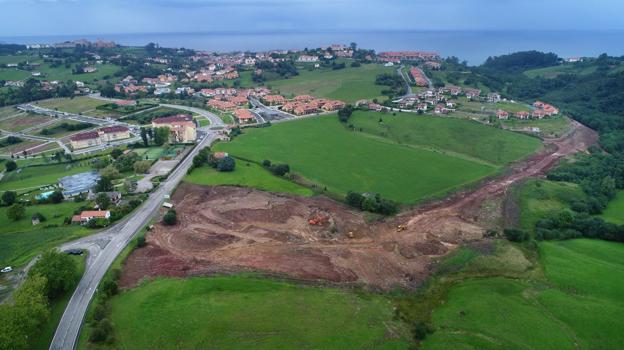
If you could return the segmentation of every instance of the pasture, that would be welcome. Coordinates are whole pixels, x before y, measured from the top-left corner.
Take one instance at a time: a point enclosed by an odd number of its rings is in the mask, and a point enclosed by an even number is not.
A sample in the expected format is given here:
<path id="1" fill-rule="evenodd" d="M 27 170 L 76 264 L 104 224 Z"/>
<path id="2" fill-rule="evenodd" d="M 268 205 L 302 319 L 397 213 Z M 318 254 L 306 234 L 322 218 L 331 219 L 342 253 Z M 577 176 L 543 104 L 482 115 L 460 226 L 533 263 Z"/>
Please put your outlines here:
<path id="1" fill-rule="evenodd" d="M 533 232 L 536 224 L 539 220 L 563 209 L 568 209 L 573 201 L 585 200 L 586 195 L 578 185 L 571 183 L 532 179 L 527 181 L 517 190 L 520 210 L 520 228 L 529 232 Z"/>
<path id="2" fill-rule="evenodd" d="M 624 225 L 624 190 L 617 191 L 617 193 L 615 198 L 609 202 L 606 208 L 600 216 L 606 221 L 621 225 Z"/>
<path id="3" fill-rule="evenodd" d="M 439 152 L 397 144 L 390 139 L 372 137 L 365 134 L 350 131 L 338 121 L 335 115 L 306 119 L 274 125 L 268 128 L 246 129 L 244 134 L 227 143 L 219 143 L 213 149 L 228 152 L 234 156 L 261 162 L 266 158 L 274 163 L 288 163 L 293 172 L 303 177 L 305 181 L 316 184 L 330 192 L 342 196 L 348 191 L 369 192 L 378 193 L 387 198 L 404 203 L 414 203 L 431 196 L 440 195 L 496 172 L 496 167 Z"/>
<path id="4" fill-rule="evenodd" d="M 26 263 L 39 252 L 52 247 L 64 241 L 83 235 L 91 231 L 81 226 L 67 226 L 63 224 L 65 217 L 71 217 L 76 209 L 83 205 L 83 203 L 65 202 L 58 204 L 47 204 L 26 206 L 26 212 L 23 218 L 17 221 L 10 221 L 6 214 L 8 207 L 0 207 L 0 224 L 3 228 L 0 233 L 0 264 L 5 265 L 21 265 Z M 31 216 L 36 213 L 41 213 L 47 220 L 34 227 L 31 222 Z"/>
<path id="5" fill-rule="evenodd" d="M 158 279 L 123 292 L 111 300 L 112 318 L 117 348 L 164 349 L 196 349 L 203 348 L 236 349 L 246 348 L 261 349 L 357 349 L 361 348 L 380 349 L 408 349 L 410 344 L 410 334 L 404 325 L 393 317 L 392 303 L 380 295 L 353 292 L 332 288 L 322 288 L 239 275 L 223 277 L 176 279 Z"/>
<path id="6" fill-rule="evenodd" d="M 373 64 L 368 64 L 355 68 L 349 67 L 338 70 L 333 70 L 330 68 L 326 68 L 311 70 L 299 69 L 299 75 L 288 79 L 284 79 L 267 81 L 266 85 L 286 96 L 307 94 L 319 97 L 336 99 L 351 103 L 361 99 L 370 99 L 377 98 L 381 100 L 386 98 L 380 92 L 388 87 L 379 85 L 375 85 L 376 76 L 383 73 L 394 73 L 396 68 Z"/>
<path id="7" fill-rule="evenodd" d="M 624 325 L 624 321 L 620 316 L 624 310 L 624 304 L 621 298 L 624 288 L 620 282 L 624 277 L 624 245 L 596 240 L 579 239 L 559 242 L 543 242 L 539 244 L 540 258 L 547 281 L 536 279 L 509 279 L 501 277 L 476 279 L 470 279 L 457 284 L 450 289 L 447 301 L 433 312 L 433 322 L 437 330 L 424 341 L 422 349 L 476 348 L 481 349 L 517 349 L 528 348 L 551 349 L 577 348 L 584 349 L 619 349 L 624 341 L 624 334 L 619 331 Z"/>
<path id="8" fill-rule="evenodd" d="M 463 155 L 497 165 L 503 165 L 526 156 L 537 151 L 540 146 L 540 140 L 528 136 L 485 126 L 473 121 L 418 115 L 411 113 L 398 113 L 394 115 L 387 113 L 366 112 L 356 111 L 348 122 L 354 126 L 355 130 L 390 139 L 401 144 L 438 150 L 444 153 Z"/>
<path id="9" fill-rule="evenodd" d="M 21 168 L 21 171 L 13 171 L 5 174 L 5 175 L 0 181 L 0 191 L 4 191 L 11 190 L 20 192 L 20 190 L 30 189 L 52 184 L 56 184 L 61 177 L 75 174 L 91 170 L 91 167 L 75 164 L 51 164 L 49 165 Z"/>
<path id="10" fill-rule="evenodd" d="M 210 167 L 206 166 L 194 169 L 192 173 L 184 178 L 184 181 L 196 184 L 205 185 L 230 185 L 251 187 L 266 191 L 277 192 L 290 193 L 303 196 L 310 196 L 314 193 L 307 188 L 282 178 L 275 176 L 258 164 L 236 159 L 236 169 L 231 172 L 220 172 Z"/>
<path id="11" fill-rule="evenodd" d="M 68 98 L 57 98 L 40 101 L 35 103 L 37 105 L 41 107 L 66 112 L 80 114 L 84 114 L 89 115 L 85 112 L 93 111 L 98 106 L 103 105 L 109 102 L 93 99 L 87 96 L 78 96 L 80 97 Z"/>

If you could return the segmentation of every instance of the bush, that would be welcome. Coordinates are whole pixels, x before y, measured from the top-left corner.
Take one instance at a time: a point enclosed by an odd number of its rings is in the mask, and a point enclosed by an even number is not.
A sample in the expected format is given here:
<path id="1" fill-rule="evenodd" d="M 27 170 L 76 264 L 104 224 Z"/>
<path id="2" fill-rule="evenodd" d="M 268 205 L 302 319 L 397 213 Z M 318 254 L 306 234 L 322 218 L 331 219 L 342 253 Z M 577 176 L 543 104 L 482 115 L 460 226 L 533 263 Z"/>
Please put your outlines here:
<path id="1" fill-rule="evenodd" d="M 217 170 L 221 172 L 230 172 L 234 170 L 235 168 L 235 159 L 229 156 L 227 156 L 217 161 Z"/>
<path id="2" fill-rule="evenodd" d="M 47 198 L 49 199 L 51 203 L 57 204 L 62 202 L 64 198 L 64 197 L 61 190 L 56 190 Z"/>
<path id="3" fill-rule="evenodd" d="M 420 341 L 424 340 L 429 334 L 433 333 L 433 331 L 429 325 L 422 321 L 418 321 L 414 323 L 412 330 L 414 337 L 414 338 Z"/>
<path id="4" fill-rule="evenodd" d="M 7 205 L 12 205 L 16 202 L 17 198 L 17 196 L 16 192 L 12 191 L 7 191 L 2 194 L 2 201 Z"/>
<path id="5" fill-rule="evenodd" d="M 290 168 L 288 164 L 273 164 L 270 169 L 273 174 L 279 176 L 283 176 L 288 173 L 290 172 Z"/>
<path id="6" fill-rule="evenodd" d="M 100 343 L 104 342 L 109 341 L 112 334 L 113 329 L 111 324 L 108 319 L 104 318 L 95 324 L 93 328 L 89 337 L 89 341 L 93 343 Z"/>
<path id="7" fill-rule="evenodd" d="M 144 236 L 139 236 L 137 239 L 136 243 L 136 247 L 139 248 L 145 247 L 146 245 L 146 240 Z"/>
<path id="8" fill-rule="evenodd" d="M 175 210 L 176 209 L 170 209 L 164 216 L 162 222 L 163 220 L 163 224 L 170 226 L 172 226 L 176 224 L 177 222 L 177 214 Z"/>
<path id="9" fill-rule="evenodd" d="M 25 213 L 25 207 L 21 204 L 16 204 L 18 203 L 11 205 L 8 209 L 6 214 L 9 219 L 13 221 L 17 221 L 24 217 Z"/>
<path id="10" fill-rule="evenodd" d="M 510 241 L 515 242 L 522 242 L 526 241 L 530 239 L 530 235 L 526 232 L 522 230 L 516 229 L 505 229 L 504 232 L 505 237 Z"/>
<path id="11" fill-rule="evenodd" d="M 5 167 L 6 171 L 9 172 L 14 171 L 17 167 L 16 161 L 10 160 L 6 162 Z"/>
<path id="12" fill-rule="evenodd" d="M 136 161 L 133 165 L 133 166 L 135 173 L 139 174 L 143 174 L 148 173 L 151 166 L 151 161 L 147 160 L 143 160 L 141 161 Z"/>
<path id="13" fill-rule="evenodd" d="M 263 160 L 262 162 L 262 166 L 268 168 L 272 167 L 271 166 L 271 161 L 269 160 Z"/>

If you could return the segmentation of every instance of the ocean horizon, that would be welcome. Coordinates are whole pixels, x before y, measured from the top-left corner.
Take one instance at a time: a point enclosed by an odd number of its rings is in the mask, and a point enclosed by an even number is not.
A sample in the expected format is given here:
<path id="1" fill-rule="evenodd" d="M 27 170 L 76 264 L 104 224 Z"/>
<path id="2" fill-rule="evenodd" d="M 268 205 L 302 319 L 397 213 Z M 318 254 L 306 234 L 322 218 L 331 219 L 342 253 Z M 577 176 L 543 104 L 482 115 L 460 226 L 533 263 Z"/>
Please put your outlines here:
<path id="1" fill-rule="evenodd" d="M 126 46 L 142 46 L 152 42 L 164 47 L 185 48 L 219 52 L 256 51 L 313 48 L 334 43 L 347 44 L 354 41 L 362 48 L 374 49 L 378 52 L 393 50 L 414 50 L 437 51 L 444 57 L 455 56 L 473 65 L 481 64 L 490 56 L 505 54 L 525 50 L 536 50 L 555 53 L 564 58 L 578 56 L 594 57 L 604 53 L 615 56 L 624 55 L 624 46 L 620 44 L 624 31 L 620 30 L 591 31 L 561 30 L 511 30 L 507 31 L 495 30 L 426 30 L 346 31 L 288 31 L 277 30 L 257 32 L 236 31 L 206 32 L 183 32 L 65 35 L 19 36 L 0 36 L 0 42 L 23 44 L 49 44 L 78 39 L 97 40 L 95 39 L 111 40 Z"/>

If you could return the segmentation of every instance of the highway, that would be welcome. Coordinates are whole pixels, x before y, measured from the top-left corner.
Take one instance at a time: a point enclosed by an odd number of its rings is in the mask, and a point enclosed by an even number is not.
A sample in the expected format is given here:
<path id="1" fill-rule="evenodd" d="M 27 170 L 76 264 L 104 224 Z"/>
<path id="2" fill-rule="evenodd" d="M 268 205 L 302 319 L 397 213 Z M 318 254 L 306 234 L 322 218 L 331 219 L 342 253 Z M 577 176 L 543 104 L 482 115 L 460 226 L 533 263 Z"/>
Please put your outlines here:
<path id="1" fill-rule="evenodd" d="M 217 132 L 208 131 L 200 134 L 200 140 L 196 146 L 178 165 L 167 178 L 136 211 L 120 222 L 101 232 L 61 246 L 62 250 L 73 248 L 87 249 L 89 253 L 86 270 L 67 306 L 60 321 L 49 349 L 75 349 L 81 327 L 89 304 L 101 280 L 115 259 L 134 237 L 136 233 L 140 231 L 160 209 L 164 200 L 164 196 L 171 193 L 186 174 L 188 169 L 192 163 L 192 158 L 203 148 L 212 144 L 217 137 Z M 211 127 L 225 127 L 220 118 L 214 116 L 216 120 L 211 119 Z M 171 105 L 180 109 L 193 108 L 183 106 Z"/>

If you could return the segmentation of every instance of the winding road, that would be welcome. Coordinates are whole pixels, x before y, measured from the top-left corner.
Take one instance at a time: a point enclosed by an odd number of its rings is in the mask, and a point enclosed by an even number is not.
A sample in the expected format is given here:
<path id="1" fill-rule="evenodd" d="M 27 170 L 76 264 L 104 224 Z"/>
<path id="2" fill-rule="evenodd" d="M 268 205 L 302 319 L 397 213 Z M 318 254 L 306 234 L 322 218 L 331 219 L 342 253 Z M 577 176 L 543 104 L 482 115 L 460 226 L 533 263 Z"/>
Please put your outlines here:
<path id="1" fill-rule="evenodd" d="M 63 245 L 59 248 L 63 250 L 74 248 L 85 249 L 89 251 L 86 270 L 74 292 L 62 316 L 49 349 L 75 349 L 81 327 L 89 304 L 101 280 L 115 259 L 134 237 L 136 233 L 140 231 L 160 209 L 166 195 L 172 193 L 184 176 L 192 163 L 192 158 L 203 148 L 212 144 L 217 138 L 217 132 L 210 130 L 203 130 L 206 132 L 200 134 L 200 139 L 196 146 L 178 165 L 167 178 L 148 198 L 139 208 L 125 219 L 105 230 L 96 234 Z M 169 107 L 186 110 L 206 116 L 211 122 L 210 129 L 221 128 L 225 127 L 221 119 L 209 112 L 191 107 L 172 105 L 165 105 Z"/>

